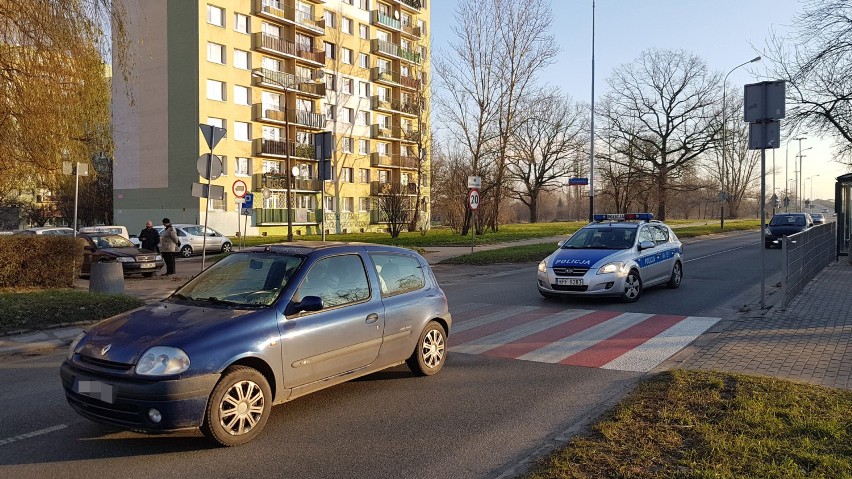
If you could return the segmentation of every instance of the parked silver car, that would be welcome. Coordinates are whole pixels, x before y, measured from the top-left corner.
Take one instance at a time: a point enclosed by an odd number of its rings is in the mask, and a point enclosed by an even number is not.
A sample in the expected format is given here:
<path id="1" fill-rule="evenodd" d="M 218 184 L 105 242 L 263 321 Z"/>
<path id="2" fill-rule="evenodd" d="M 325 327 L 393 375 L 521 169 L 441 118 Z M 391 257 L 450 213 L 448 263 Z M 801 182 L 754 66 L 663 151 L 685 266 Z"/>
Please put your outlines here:
<path id="1" fill-rule="evenodd" d="M 194 254 L 200 254 L 203 247 L 208 252 L 213 252 L 222 253 L 231 251 L 232 243 L 230 239 L 212 228 L 206 228 L 206 241 L 205 238 L 205 228 L 203 225 L 181 224 L 173 224 L 180 242 L 179 255 L 185 258 L 189 258 Z M 164 230 L 163 226 L 155 226 L 154 228 L 160 233 Z"/>

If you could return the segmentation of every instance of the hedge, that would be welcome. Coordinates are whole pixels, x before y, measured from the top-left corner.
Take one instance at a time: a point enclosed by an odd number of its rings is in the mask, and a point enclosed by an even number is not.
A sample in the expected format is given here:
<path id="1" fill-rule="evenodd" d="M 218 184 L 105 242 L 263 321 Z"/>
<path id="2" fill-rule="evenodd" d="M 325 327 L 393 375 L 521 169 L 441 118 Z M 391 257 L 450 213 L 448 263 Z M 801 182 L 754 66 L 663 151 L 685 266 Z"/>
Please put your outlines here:
<path id="1" fill-rule="evenodd" d="M 71 287 L 75 278 L 79 277 L 83 255 L 83 245 L 80 240 L 69 236 L 15 235 L 2 235 L 0 239 L 0 288 L 54 288 Z"/>

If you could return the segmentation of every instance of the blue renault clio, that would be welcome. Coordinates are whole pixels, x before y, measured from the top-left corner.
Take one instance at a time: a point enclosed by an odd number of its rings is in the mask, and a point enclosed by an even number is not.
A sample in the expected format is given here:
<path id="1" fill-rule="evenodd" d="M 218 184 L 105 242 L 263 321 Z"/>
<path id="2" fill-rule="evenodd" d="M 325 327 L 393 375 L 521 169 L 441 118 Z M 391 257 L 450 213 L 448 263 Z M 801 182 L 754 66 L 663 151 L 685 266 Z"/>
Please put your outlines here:
<path id="1" fill-rule="evenodd" d="M 321 389 L 406 362 L 416 375 L 433 375 L 441 370 L 446 360 L 446 339 L 452 324 L 446 298 L 426 261 L 412 250 L 379 245 L 299 242 L 250 248 L 227 256 L 174 292 L 168 299 L 99 322 L 74 340 L 59 371 L 69 404 L 82 416 L 101 423 L 141 432 L 163 432 L 199 427 L 207 437 L 221 445 L 232 446 L 248 442 L 262 430 L 273 406 Z"/>

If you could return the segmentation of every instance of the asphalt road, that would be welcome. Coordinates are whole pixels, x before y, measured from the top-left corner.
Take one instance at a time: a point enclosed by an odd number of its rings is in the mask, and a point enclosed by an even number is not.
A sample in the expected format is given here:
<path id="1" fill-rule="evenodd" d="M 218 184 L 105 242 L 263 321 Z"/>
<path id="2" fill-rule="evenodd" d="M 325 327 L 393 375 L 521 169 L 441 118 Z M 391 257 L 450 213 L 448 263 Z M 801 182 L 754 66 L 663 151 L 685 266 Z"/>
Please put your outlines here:
<path id="1" fill-rule="evenodd" d="M 5 357 L 0 362 L 0 400 L 4 405 L 0 423 L 0 477 L 270 477 L 321 478 L 359 477 L 382 478 L 510 477 L 524 469 L 529 456 L 537 456 L 561 442 L 622 397 L 642 377 L 641 373 L 495 358 L 477 354 L 450 354 L 445 370 L 431 378 L 415 378 L 403 366 L 341 385 L 274 408 L 269 423 L 256 441 L 235 449 L 214 448 L 196 432 L 159 437 L 112 430 L 80 418 L 66 405 L 57 372 L 65 352 L 29 357 Z M 758 298 L 761 246 L 753 232 L 688 242 L 683 286 L 678 290 L 648 289 L 638 303 L 626 304 L 597 300 L 552 301 L 541 298 L 535 288 L 534 265 L 497 265 L 480 268 L 437 266 L 435 270 L 449 297 L 451 309 L 464 310 L 466 303 L 617 311 L 706 316 L 731 314 Z M 778 250 L 765 251 L 770 273 L 777 274 Z"/>

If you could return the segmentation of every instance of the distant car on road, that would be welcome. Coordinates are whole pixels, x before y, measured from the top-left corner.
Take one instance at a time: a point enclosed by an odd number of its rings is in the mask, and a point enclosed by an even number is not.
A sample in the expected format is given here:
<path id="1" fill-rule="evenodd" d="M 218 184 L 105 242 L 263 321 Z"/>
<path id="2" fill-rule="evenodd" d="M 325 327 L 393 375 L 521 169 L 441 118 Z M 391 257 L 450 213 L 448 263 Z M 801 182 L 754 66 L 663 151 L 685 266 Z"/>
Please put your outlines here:
<path id="1" fill-rule="evenodd" d="M 812 213 L 811 216 L 814 224 L 824 224 L 826 220 L 824 215 L 821 213 Z"/>
<path id="2" fill-rule="evenodd" d="M 160 432 L 200 427 L 205 436 L 225 447 L 243 444 L 257 436 L 271 415 L 271 406 L 405 362 L 416 375 L 429 376 L 438 373 L 447 361 L 447 337 L 452 323 L 445 295 L 424 258 L 411 250 L 389 246 L 362 244 L 297 242 L 248 248 L 224 258 L 198 275 L 165 300 L 111 318 L 94 325 L 74 340 L 59 371 L 68 403 L 83 417 L 123 429 Z M 413 401 L 429 401 L 428 394 Z"/>
<path id="3" fill-rule="evenodd" d="M 14 234 L 35 235 L 58 236 L 73 236 L 74 232 L 73 228 L 63 227 L 35 227 L 22 230 L 15 231 Z"/>
<path id="4" fill-rule="evenodd" d="M 559 248 L 538 265 L 537 286 L 541 295 L 549 298 L 575 296 L 617 296 L 624 302 L 636 302 L 644 288 L 659 284 L 665 284 L 671 289 L 680 287 L 683 274 L 683 246 L 672 230 L 662 222 L 653 220 L 653 215 L 649 213 L 594 215 L 594 222 L 580 229 L 568 239 L 559 243 Z"/>
<path id="5" fill-rule="evenodd" d="M 140 274 L 146 277 L 152 276 L 165 265 L 160 253 L 139 249 L 126 238 L 122 236 L 105 233 L 82 233 L 77 236 L 84 244 L 84 256 L 81 270 L 82 274 L 87 275 L 91 273 L 92 264 L 101 261 L 115 261 L 121 263 L 125 275 Z"/>
<path id="6" fill-rule="evenodd" d="M 180 224 L 173 224 L 180 242 L 179 253 L 181 257 L 188 258 L 195 254 L 200 254 L 205 243 L 204 225 Z M 206 245 L 204 248 L 209 252 L 223 253 L 231 251 L 232 243 L 230 239 L 217 231 L 208 227 L 206 230 Z M 160 233 L 163 231 L 164 227 L 162 225 L 153 227 Z"/>
<path id="7" fill-rule="evenodd" d="M 765 240 L 765 248 L 769 249 L 775 246 L 781 247 L 781 238 L 792 235 L 803 231 L 814 226 L 814 222 L 810 214 L 806 213 L 779 213 L 773 216 L 766 229 Z"/>

